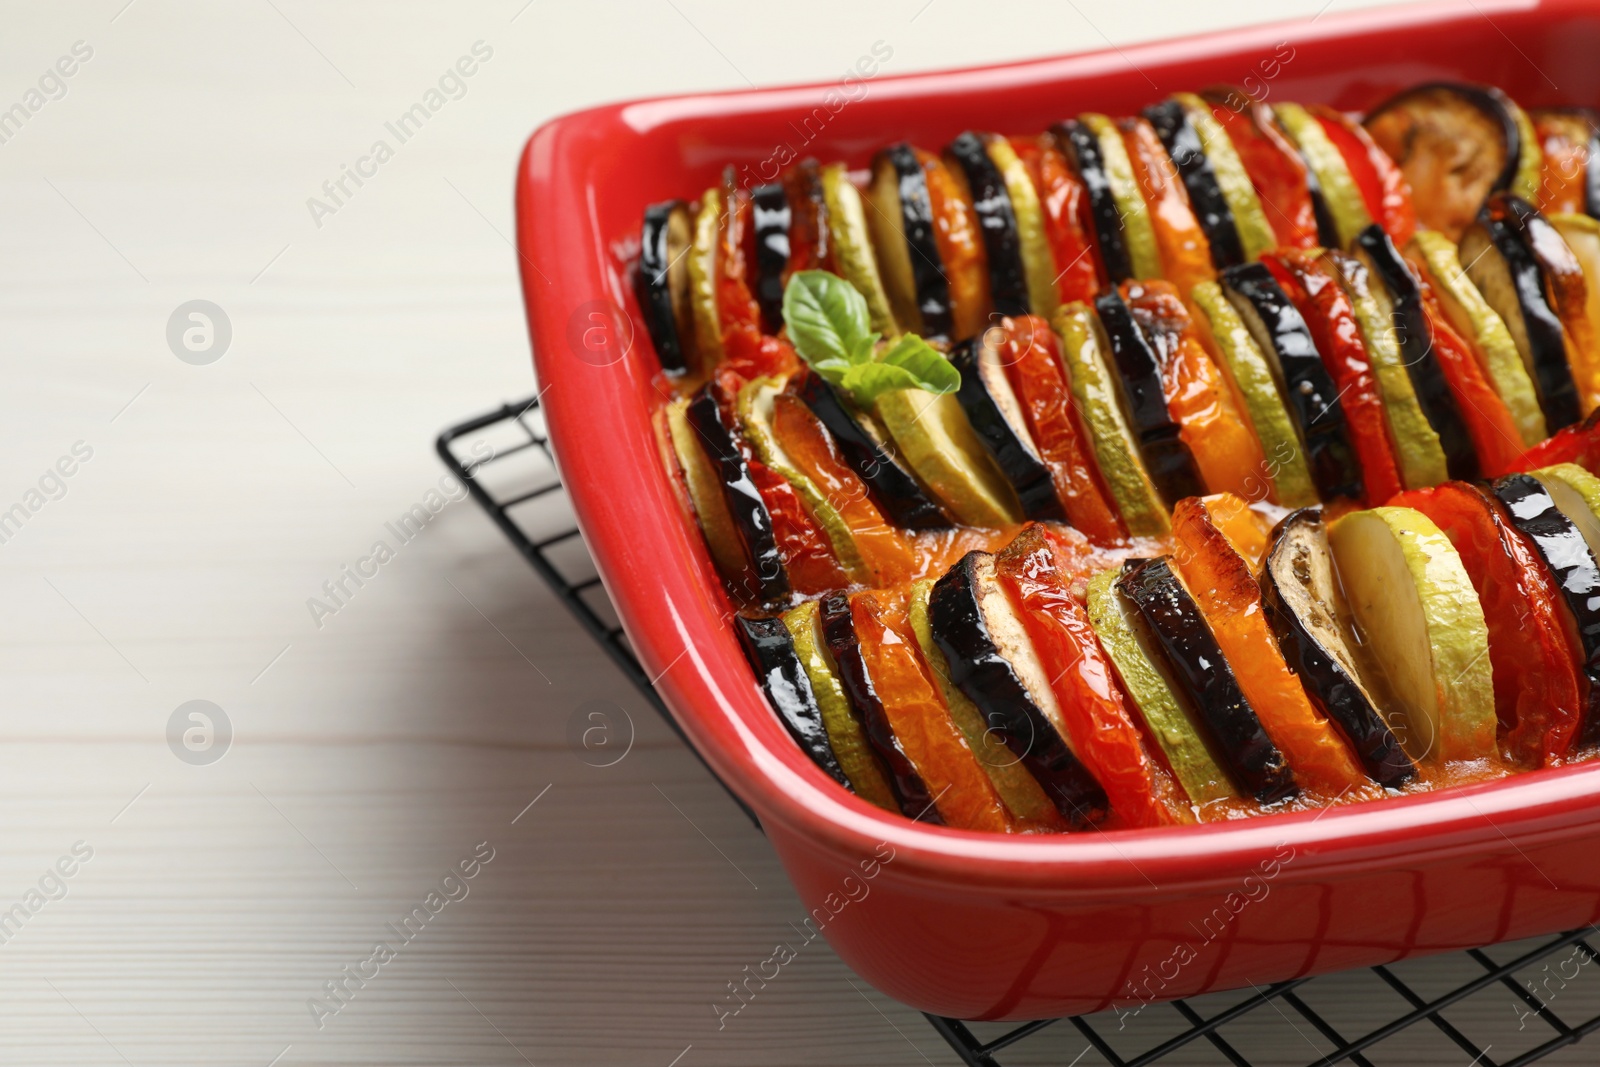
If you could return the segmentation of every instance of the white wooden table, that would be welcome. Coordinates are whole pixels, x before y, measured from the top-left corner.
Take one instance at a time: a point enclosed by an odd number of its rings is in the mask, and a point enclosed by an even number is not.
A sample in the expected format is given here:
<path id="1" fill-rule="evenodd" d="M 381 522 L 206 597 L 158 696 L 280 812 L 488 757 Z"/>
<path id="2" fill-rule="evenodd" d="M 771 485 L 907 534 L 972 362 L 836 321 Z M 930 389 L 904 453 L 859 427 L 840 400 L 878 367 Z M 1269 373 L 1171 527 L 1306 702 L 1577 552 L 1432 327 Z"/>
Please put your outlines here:
<path id="1" fill-rule="evenodd" d="M 778 24 L 751 4 L 664 0 L 588 5 L 539 0 L 316 4 L 301 0 L 115 0 L 46 5 L 11 2 L 0 35 L 0 108 L 39 102 L 1 145 L 0 511 L 19 503 L 0 553 L 0 1061 L 9 1064 L 540 1064 L 953 1063 L 922 1018 L 860 984 L 820 942 L 720 1032 L 710 1005 L 802 912 L 766 844 L 469 503 L 451 502 L 405 545 L 385 527 L 440 484 L 431 439 L 446 424 L 534 390 L 509 236 L 513 162 L 532 127 L 559 112 L 630 95 L 832 78 L 880 39 L 894 48 L 887 73 L 1074 50 L 1257 18 L 1245 3 L 967 6 L 952 0 L 817 0 Z M 568 745 L 568 719 L 592 699 L 629 708 L 638 733 L 629 756 L 609 769 L 586 766 Z M 166 338 L 173 309 L 199 298 L 223 308 L 233 337 L 222 357 L 201 366 L 178 359 Z M 192 699 L 220 706 L 234 734 L 220 761 L 182 760 L 168 742 L 169 718 Z M 402 143 L 386 130 L 480 42 L 476 63 L 422 129 Z M 382 539 L 395 554 L 329 614 L 307 606 Z M 1070 1062 L 1084 1044 L 1064 1027 L 1048 1060 Z M 367 173 L 334 202 L 323 188 L 350 167 Z M 452 867 L 493 851 L 471 879 L 440 882 Z M 387 926 L 422 907 L 409 943 Z M 345 998 L 328 1000 L 325 985 L 351 973 Z M 1311 17 L 1309 2 L 1261 14 Z M 372 958 L 379 940 L 398 950 L 379 967 Z M 362 162 L 384 138 L 393 157 Z"/>

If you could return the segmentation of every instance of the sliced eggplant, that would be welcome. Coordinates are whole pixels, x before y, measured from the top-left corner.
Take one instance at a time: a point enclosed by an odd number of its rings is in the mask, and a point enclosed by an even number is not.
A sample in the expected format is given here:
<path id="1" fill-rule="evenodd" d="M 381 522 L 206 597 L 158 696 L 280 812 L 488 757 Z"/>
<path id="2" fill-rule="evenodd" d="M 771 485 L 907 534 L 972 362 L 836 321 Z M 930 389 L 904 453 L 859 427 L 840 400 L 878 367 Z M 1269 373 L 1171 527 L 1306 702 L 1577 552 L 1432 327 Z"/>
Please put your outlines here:
<path id="1" fill-rule="evenodd" d="M 990 159 L 1003 178 L 1015 219 L 1028 300 L 1033 314 L 1048 318 L 1053 315 L 1061 302 L 1056 280 L 1059 273 L 1038 192 L 1027 166 L 1006 138 L 991 135 L 984 143 Z"/>
<path id="2" fill-rule="evenodd" d="M 1212 262 L 1218 270 L 1245 262 L 1245 256 L 1232 212 L 1218 182 L 1217 175 L 1183 106 L 1176 99 L 1170 99 L 1146 108 L 1142 113 L 1158 134 L 1176 168 L 1202 230 L 1209 243 Z"/>
<path id="3" fill-rule="evenodd" d="M 1221 276 L 1224 292 L 1274 371 L 1280 394 L 1292 413 L 1304 445 L 1307 464 L 1319 495 L 1326 500 L 1341 496 L 1359 500 L 1362 492 L 1362 473 L 1353 448 L 1339 396 L 1318 351 L 1308 325 L 1264 264 L 1248 263 L 1226 269 Z"/>
<path id="4" fill-rule="evenodd" d="M 1532 475 L 1519 473 L 1500 478 L 1490 488 L 1508 512 L 1514 525 L 1533 545 L 1559 587 L 1577 637 L 1583 660 L 1580 666 L 1589 684 L 1587 707 L 1578 743 L 1588 745 L 1600 740 L 1600 566 L 1578 526 L 1558 505 L 1545 486 Z"/>
<path id="5" fill-rule="evenodd" d="M 1560 318 L 1551 303 L 1549 281 L 1544 270 L 1525 241 L 1522 222 L 1533 209 L 1513 198 L 1503 198 L 1486 205 L 1461 239 L 1460 252 L 1470 278 L 1507 326 L 1535 386 L 1548 431 L 1553 433 L 1580 420 L 1580 395 L 1567 356 L 1567 339 Z"/>
<path id="6" fill-rule="evenodd" d="M 1057 125 L 1052 130 L 1066 155 L 1072 162 L 1086 190 L 1090 217 L 1102 266 L 1113 285 L 1133 277 L 1133 266 L 1111 180 L 1106 168 L 1100 138 L 1080 120 L 1072 119 Z"/>
<path id="7" fill-rule="evenodd" d="M 724 423 L 712 384 L 707 384 L 689 402 L 684 416 L 716 473 L 726 506 L 745 551 L 755 587 L 750 591 L 762 601 L 778 601 L 789 593 L 788 580 L 777 545 L 771 516 L 751 476 L 743 453 L 731 430 Z"/>
<path id="8" fill-rule="evenodd" d="M 1600 344 L 1591 312 L 1591 289 L 1584 264 L 1562 233 L 1542 214 L 1525 201 L 1513 196 L 1491 198 L 1489 210 L 1493 212 L 1503 210 L 1517 220 L 1523 243 L 1543 273 L 1551 307 L 1563 325 L 1568 363 L 1577 390 L 1580 410 L 1586 414 L 1600 406 Z"/>
<path id="9" fill-rule="evenodd" d="M 1237 682 L 1200 610 L 1165 557 L 1125 561 L 1117 586 L 1136 608 L 1162 652 L 1169 670 L 1182 684 L 1210 734 L 1213 746 L 1236 780 L 1262 803 L 1272 803 L 1298 794 L 1299 789 L 1281 751 L 1271 740 Z"/>
<path id="10" fill-rule="evenodd" d="M 684 397 L 672 402 L 666 409 L 667 428 L 673 450 L 683 477 L 696 520 L 718 571 L 728 584 L 736 586 L 747 579 L 748 565 L 743 544 L 723 495 L 719 471 L 712 463 L 687 417 L 690 398 Z"/>
<path id="11" fill-rule="evenodd" d="M 1396 161 L 1412 189 L 1420 222 L 1457 242 L 1476 217 L 1486 198 L 1493 192 L 1512 188 L 1526 168 L 1525 156 L 1531 155 L 1536 176 L 1538 145 L 1525 144 L 1518 118 L 1520 111 L 1501 91 L 1493 87 L 1431 82 L 1402 92 L 1374 109 L 1363 122 L 1376 144 Z"/>
<path id="12" fill-rule="evenodd" d="M 886 449 L 880 436 L 872 431 L 870 420 L 860 421 L 821 375 L 804 371 L 797 387 L 798 394 L 832 436 L 846 460 L 872 491 L 874 498 L 891 522 L 903 529 L 942 529 L 951 526 L 950 520 L 906 468 Z"/>
<path id="13" fill-rule="evenodd" d="M 1096 575 L 1086 586 L 1086 605 L 1092 626 L 1124 688 L 1188 796 L 1198 805 L 1241 795 L 1195 725 L 1195 717 L 1185 710 L 1175 682 L 1167 675 L 1164 659 L 1153 643 L 1137 611 L 1117 588 L 1119 569 L 1113 568 Z"/>
<path id="14" fill-rule="evenodd" d="M 820 625 L 828 651 L 838 669 L 840 681 L 875 753 L 887 771 L 902 813 L 915 820 L 938 824 L 944 823 L 926 785 L 893 731 L 885 709 L 872 683 L 855 630 L 848 597 L 843 592 L 835 592 L 823 598 L 818 609 Z"/>
<path id="15" fill-rule="evenodd" d="M 1165 399 L 1161 366 L 1155 351 L 1140 330 L 1129 308 L 1115 288 L 1096 298 L 1096 309 L 1122 388 L 1127 419 L 1137 437 L 1144 466 L 1168 508 L 1184 497 L 1203 495 L 1205 491 L 1195 460 L 1180 436 L 1180 429 L 1169 413 Z"/>
<path id="16" fill-rule="evenodd" d="M 1100 159 L 1117 210 L 1133 279 L 1155 279 L 1162 277 L 1162 261 L 1149 207 L 1133 169 L 1133 165 L 1120 129 L 1110 117 L 1098 113 L 1085 113 L 1078 119 L 1098 140 Z"/>
<path id="17" fill-rule="evenodd" d="M 1277 246 L 1277 238 L 1242 160 L 1225 130 L 1217 120 L 1209 104 L 1193 93 L 1176 93 L 1173 98 L 1184 108 L 1215 174 L 1219 186 L 1232 214 L 1245 261 L 1253 260 Z"/>
<path id="18" fill-rule="evenodd" d="M 1298 104 L 1285 103 L 1274 106 L 1273 111 L 1279 123 L 1295 144 L 1310 173 L 1315 175 L 1322 203 L 1334 225 L 1338 247 L 1347 248 L 1360 232 L 1373 222 L 1365 201 L 1345 159 L 1315 116 Z"/>
<path id="19" fill-rule="evenodd" d="M 986 144 L 993 136 L 966 132 L 957 137 L 946 149 L 946 157 L 953 165 L 949 170 L 964 180 L 983 240 L 988 268 L 990 295 L 993 312 L 1008 316 L 1027 314 L 1030 309 L 1028 282 L 1024 267 L 1018 221 L 1006 181 L 992 159 Z"/>
<path id="20" fill-rule="evenodd" d="M 845 163 L 833 163 L 822 168 L 820 177 L 833 256 L 840 274 L 858 290 L 867 301 L 872 329 L 888 337 L 898 336 L 902 329 L 892 310 L 876 257 L 861 194 L 850 179 Z"/>
<path id="21" fill-rule="evenodd" d="M 1434 350 L 1432 335 L 1425 313 L 1421 290 L 1414 275 L 1380 224 L 1374 222 L 1361 231 L 1355 239 L 1354 254 L 1382 285 L 1371 290 L 1381 312 L 1390 322 L 1418 400 L 1444 451 L 1450 478 L 1470 482 L 1478 477 L 1479 461 L 1457 404 Z"/>
<path id="22" fill-rule="evenodd" d="M 752 230 L 754 245 L 753 290 L 761 312 L 764 333 L 776 335 L 783 326 L 782 303 L 785 275 L 790 255 L 790 234 L 792 214 L 784 185 L 780 183 L 760 185 L 752 191 Z"/>
<path id="23" fill-rule="evenodd" d="M 932 201 L 924 169 L 913 148 L 904 142 L 883 149 L 873 161 L 871 193 L 872 214 L 869 220 L 882 263 L 884 280 L 896 316 L 908 329 L 930 339 L 950 340 L 953 328 L 951 293 L 936 239 Z"/>
<path id="24" fill-rule="evenodd" d="M 636 295 L 663 370 L 674 375 L 685 373 L 693 363 L 693 314 L 689 296 L 690 284 L 686 255 L 692 242 L 692 226 L 687 206 L 681 201 L 674 200 L 652 205 L 646 210 L 641 235 L 641 250 L 635 276 Z"/>
<path id="25" fill-rule="evenodd" d="M 1549 493 L 1557 506 L 1578 528 L 1593 555 L 1600 562 L 1600 479 L 1574 463 L 1563 463 L 1530 472 Z"/>
<path id="26" fill-rule="evenodd" d="M 1431 762 L 1488 759 L 1496 753 L 1496 716 L 1487 628 L 1479 599 L 1455 547 L 1431 520 L 1413 508 L 1386 506 L 1348 514 L 1329 524 L 1328 539 L 1339 579 L 1366 649 L 1384 677 L 1397 709 L 1404 715 L 1406 728 L 1402 741 L 1412 758 Z"/>
<path id="27" fill-rule="evenodd" d="M 743 649 L 756 674 L 762 688 L 782 723 L 799 746 L 821 769 L 847 788 L 851 788 L 849 780 L 837 760 L 823 723 L 822 713 L 788 629 L 780 618 L 754 618 L 736 615 L 736 631 Z"/>
<path id="28" fill-rule="evenodd" d="M 951 682 L 979 708 L 989 726 L 1038 780 L 1062 816 L 1078 829 L 1103 820 L 1109 806 L 1103 789 L 1071 749 L 1069 740 L 1058 724 L 1063 720 L 1049 683 L 1020 619 L 995 580 L 995 560 L 988 552 L 970 552 L 935 584 L 929 596 L 929 617 L 933 639 L 946 659 Z"/>
<path id="29" fill-rule="evenodd" d="M 1276 528 L 1260 578 L 1264 608 L 1287 664 L 1296 671 L 1311 701 L 1344 735 L 1369 776 L 1385 787 L 1394 788 L 1413 778 L 1417 770 L 1379 710 L 1378 703 L 1362 680 L 1352 648 L 1353 640 L 1347 629 L 1348 614 L 1334 570 L 1320 508 L 1302 508 L 1285 517 Z"/>
<path id="30" fill-rule="evenodd" d="M 1065 513 L 1055 492 L 1049 468 L 1044 465 L 1026 423 L 1024 413 L 1006 376 L 998 346 L 991 337 L 992 331 L 988 331 L 957 346 L 950 359 L 962 378 L 957 397 L 974 431 L 1018 495 L 1024 518 L 1065 520 Z"/>

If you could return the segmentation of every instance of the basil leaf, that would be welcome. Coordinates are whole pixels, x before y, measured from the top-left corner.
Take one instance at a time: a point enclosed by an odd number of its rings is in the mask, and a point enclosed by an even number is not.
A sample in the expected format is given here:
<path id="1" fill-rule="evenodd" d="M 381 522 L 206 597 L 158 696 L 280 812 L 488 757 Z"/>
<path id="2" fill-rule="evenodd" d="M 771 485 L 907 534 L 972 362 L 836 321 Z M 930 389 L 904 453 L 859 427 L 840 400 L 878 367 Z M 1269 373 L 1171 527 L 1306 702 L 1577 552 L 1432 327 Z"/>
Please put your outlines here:
<path id="1" fill-rule="evenodd" d="M 881 357 L 880 363 L 906 370 L 917 380 L 917 387 L 939 395 L 957 392 L 961 382 L 959 372 L 947 359 L 920 337 L 908 333 L 897 339 Z"/>
<path id="2" fill-rule="evenodd" d="M 785 288 L 782 310 L 790 341 L 803 360 L 820 371 L 823 364 L 837 361 L 846 365 L 869 362 L 879 336 L 870 331 L 870 316 L 865 298 L 847 281 L 829 272 L 805 269 L 792 275 Z"/>

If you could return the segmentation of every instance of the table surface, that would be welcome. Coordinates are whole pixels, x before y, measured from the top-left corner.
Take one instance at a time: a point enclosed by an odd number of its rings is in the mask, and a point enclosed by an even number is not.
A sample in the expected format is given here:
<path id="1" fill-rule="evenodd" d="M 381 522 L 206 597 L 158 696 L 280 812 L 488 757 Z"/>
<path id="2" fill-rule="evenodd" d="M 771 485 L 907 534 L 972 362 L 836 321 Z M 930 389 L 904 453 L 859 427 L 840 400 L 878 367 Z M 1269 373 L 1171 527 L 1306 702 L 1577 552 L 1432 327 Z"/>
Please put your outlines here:
<path id="1" fill-rule="evenodd" d="M 893 73 L 1079 50 L 1247 21 L 1269 14 L 1244 3 L 966 6 L 951 0 L 817 1 L 781 27 L 749 5 L 682 0 L 587 5 L 538 0 L 313 4 L 305 0 L 88 0 L 75 4 L 9 5 L 0 45 L 0 107 L 39 104 L 0 148 L 7 217 L 0 259 L 6 389 L 0 393 L 0 512 L 21 503 L 25 521 L 1 543 L 0 874 L 0 931 L 0 1061 L 22 1064 L 858 1064 L 955 1062 L 921 1017 L 861 984 L 819 941 L 722 1030 L 710 1005 L 802 912 L 768 846 L 474 507 L 451 492 L 430 446 L 441 427 L 534 390 L 510 238 L 512 165 L 530 129 L 557 113 L 630 95 L 829 79 L 881 39 Z M 634 745 L 614 767 L 588 766 L 568 738 L 589 701 L 608 701 L 631 714 Z M 168 322 L 190 300 L 212 301 L 232 326 L 227 351 L 203 366 L 175 358 Z M 387 129 L 464 56 L 476 56 L 425 126 L 400 143 Z M 1305 1036 L 1262 1019 L 1261 1062 L 1310 1059 Z M 1076 1062 L 1084 1041 L 1067 1027 L 1033 1054 L 1041 1062 Z M 194 700 L 220 707 L 228 726 L 182 741 Z M 417 505 L 438 507 L 420 532 L 397 538 L 398 518 Z M 361 585 L 345 576 L 383 541 L 392 550 Z M 1342 997 L 1355 1016 L 1374 993 L 1356 975 Z M 1322 1 L 1295 0 L 1271 16 L 1312 18 Z M 373 950 L 381 940 L 397 949 L 366 982 Z M 392 926 L 422 908 L 409 941 Z"/>

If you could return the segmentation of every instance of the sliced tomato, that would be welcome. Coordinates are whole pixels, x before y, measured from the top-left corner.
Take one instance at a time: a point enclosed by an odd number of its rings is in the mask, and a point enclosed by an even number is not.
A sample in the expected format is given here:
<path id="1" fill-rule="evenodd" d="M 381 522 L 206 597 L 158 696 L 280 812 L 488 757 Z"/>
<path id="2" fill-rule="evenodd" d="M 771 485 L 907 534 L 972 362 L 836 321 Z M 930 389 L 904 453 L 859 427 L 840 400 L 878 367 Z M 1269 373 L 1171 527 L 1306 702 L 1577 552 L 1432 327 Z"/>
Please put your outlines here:
<path id="1" fill-rule="evenodd" d="M 1481 491 L 1462 482 L 1447 482 L 1435 487 L 1405 492 L 1393 503 L 1420 511 L 1436 524 L 1456 548 L 1481 603 L 1489 634 L 1489 650 L 1501 744 L 1507 758 L 1525 766 L 1547 763 L 1567 753 L 1581 722 L 1585 684 L 1577 668 L 1582 659 L 1563 620 L 1560 592 L 1532 546 Z"/>
<path id="2" fill-rule="evenodd" d="M 1262 259 L 1306 321 L 1323 362 L 1333 380 L 1363 475 L 1366 500 L 1369 505 L 1381 505 L 1403 488 L 1396 455 L 1389 434 L 1383 404 L 1350 300 L 1319 257 L 1296 249 L 1267 255 Z"/>
<path id="3" fill-rule="evenodd" d="M 1314 248 L 1321 245 L 1316 216 L 1308 185 L 1308 169 L 1296 150 L 1270 120 L 1263 105 L 1253 102 L 1237 110 L 1223 102 L 1212 100 L 1212 112 L 1223 127 L 1241 160 L 1270 221 L 1280 246 L 1295 248 Z"/>
<path id="4" fill-rule="evenodd" d="M 1371 217 L 1381 225 L 1398 247 L 1404 248 L 1416 231 L 1417 219 L 1409 184 L 1400 169 L 1387 154 L 1375 144 L 1363 126 L 1336 110 L 1323 105 L 1313 105 L 1310 109 L 1341 155 L 1361 194 Z"/>
<path id="5" fill-rule="evenodd" d="M 1065 155 L 1047 138 L 1011 138 L 1011 145 L 1027 168 L 1041 203 L 1046 229 L 1058 273 L 1056 284 L 1062 303 L 1090 302 L 1101 292 L 1106 280 L 1087 225 L 1087 192 Z"/>
<path id="6" fill-rule="evenodd" d="M 1051 472 L 1053 483 L 1071 524 L 1098 544 L 1117 544 L 1126 539 L 1125 528 L 1098 471 L 1086 431 L 1073 397 L 1056 335 L 1044 320 L 1031 315 L 1002 319 L 1000 357 L 1010 383 L 1022 405 L 1027 424 L 1042 457 Z"/>
<path id="7" fill-rule="evenodd" d="M 949 827 L 1007 833 L 1015 830 L 1010 816 L 988 776 L 952 718 L 920 652 L 903 605 L 889 601 L 886 594 L 865 592 L 850 597 L 851 614 L 867 673 L 887 715 L 891 729 L 933 797 L 940 816 Z"/>
<path id="8" fill-rule="evenodd" d="M 1258 584 L 1249 566 L 1210 519 L 1204 500 L 1191 498 L 1180 501 L 1172 517 L 1178 548 L 1173 557 L 1251 706 L 1304 788 L 1332 797 L 1371 784 L 1343 738 L 1311 702 L 1295 674 L 1288 667 L 1266 617 Z"/>
<path id="9" fill-rule="evenodd" d="M 1518 428 L 1501 396 L 1488 381 L 1475 355 L 1448 322 L 1435 294 L 1424 284 L 1424 310 L 1433 341 L 1433 348 L 1484 471 L 1492 477 L 1517 470 L 1524 449 Z"/>
<path id="10" fill-rule="evenodd" d="M 793 590 L 802 595 L 816 594 L 841 588 L 849 584 L 825 533 L 809 514 L 799 496 L 786 479 L 763 464 L 745 447 L 751 477 L 771 517 L 778 551 Z"/>
<path id="11" fill-rule="evenodd" d="M 837 444 L 800 397 L 785 393 L 774 397 L 772 422 L 773 431 L 781 448 L 840 514 L 849 529 L 863 561 L 872 572 L 875 586 L 890 586 L 909 580 L 916 566 L 908 540 L 886 520 L 872 500 L 865 485 L 838 450 Z"/>
<path id="12" fill-rule="evenodd" d="M 1165 147 L 1150 123 L 1142 118 L 1133 118 L 1118 124 L 1142 194 L 1147 204 L 1161 254 L 1163 276 L 1177 286 L 1179 292 L 1186 294 L 1199 282 L 1216 280 L 1208 241 L 1191 207 L 1185 188 Z"/>
<path id="13" fill-rule="evenodd" d="M 1593 474 L 1600 475 L 1600 407 L 1582 422 L 1565 427 L 1544 441 L 1532 446 L 1522 454 L 1516 470 L 1527 471 L 1566 462 L 1576 463 Z"/>
<path id="14" fill-rule="evenodd" d="M 1543 214 L 1568 213 L 1585 213 L 1586 174 L 1589 161 L 1589 141 L 1574 136 L 1582 127 L 1582 121 L 1569 113 L 1538 111 L 1531 116 L 1541 152 L 1542 163 L 1537 206 Z"/>
<path id="15" fill-rule="evenodd" d="M 923 169 L 928 189 L 934 225 L 934 234 L 950 292 L 955 340 L 963 340 L 981 333 L 986 324 L 990 301 L 986 253 L 975 212 L 957 181 L 940 157 L 916 148 L 915 154 Z"/>
<path id="16" fill-rule="evenodd" d="M 1174 285 L 1165 281 L 1130 281 L 1120 286 L 1123 298 L 1155 348 L 1162 367 L 1163 390 L 1168 411 L 1179 427 L 1180 437 L 1192 454 L 1209 490 L 1248 494 L 1247 485 L 1260 482 L 1254 475 L 1265 468 L 1264 451 L 1226 377 L 1205 348 Z"/>
<path id="17" fill-rule="evenodd" d="M 1154 826 L 1193 822 L 1187 798 L 1166 765 L 1155 757 L 1129 712 L 1109 661 L 1094 632 L 1080 595 L 1072 593 L 1073 552 L 1058 567 L 1056 543 L 1045 527 L 1032 524 L 997 556 L 997 573 L 1004 588 L 1016 604 L 1060 705 L 1073 751 L 1105 789 L 1115 822 L 1127 826 Z"/>
<path id="18" fill-rule="evenodd" d="M 791 212 L 789 235 L 789 257 L 784 273 L 785 281 L 795 271 L 817 269 L 838 273 L 828 226 L 826 203 L 822 191 L 819 166 L 815 159 L 807 159 L 789 169 L 782 178 Z"/>
<path id="19" fill-rule="evenodd" d="M 766 375 L 787 375 L 799 368 L 799 359 L 789 342 L 763 333 L 760 309 L 748 283 L 747 232 L 750 226 L 752 203 L 748 192 L 730 184 L 721 235 L 721 273 L 717 280 L 718 307 L 725 352 L 723 367 L 745 382 Z M 736 389 L 727 395 L 737 395 Z"/>

